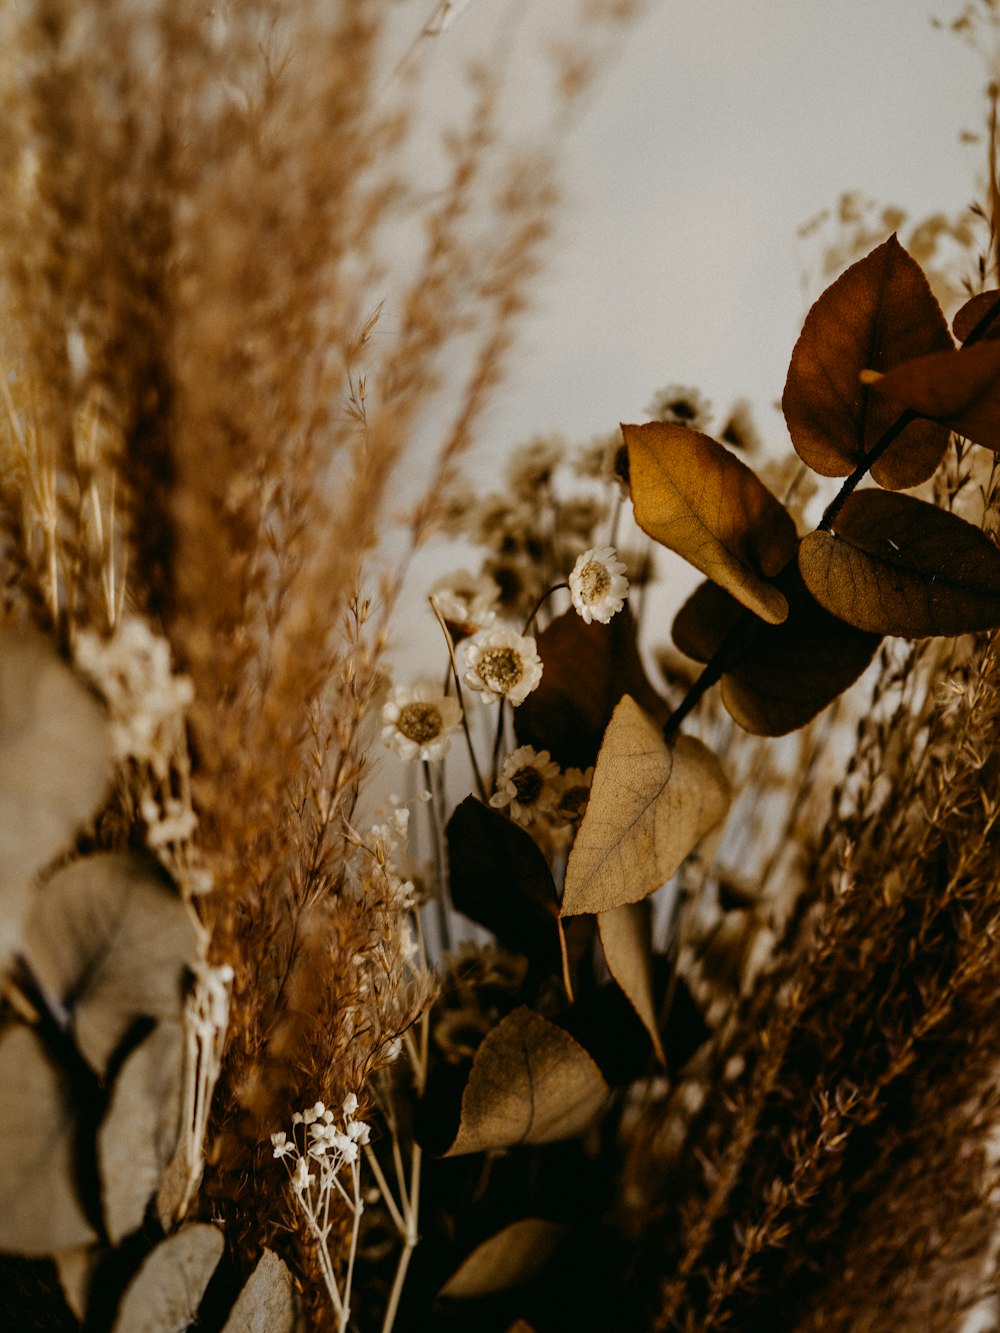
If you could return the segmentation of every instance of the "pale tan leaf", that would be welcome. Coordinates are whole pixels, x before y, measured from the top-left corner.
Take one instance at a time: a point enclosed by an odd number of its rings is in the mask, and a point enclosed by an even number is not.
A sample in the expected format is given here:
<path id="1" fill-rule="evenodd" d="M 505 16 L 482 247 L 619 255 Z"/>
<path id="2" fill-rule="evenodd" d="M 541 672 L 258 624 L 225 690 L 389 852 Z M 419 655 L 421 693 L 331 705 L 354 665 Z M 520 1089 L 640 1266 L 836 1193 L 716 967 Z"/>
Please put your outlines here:
<path id="1" fill-rule="evenodd" d="M 63 1074 L 51 1060 L 34 1032 L 19 1024 L 8 1028 L 0 1038 L 0 1119 L 6 1144 L 0 1159 L 0 1251 L 37 1258 L 88 1245 L 99 1239 L 85 1213 L 77 1190 L 75 1141 L 77 1122 L 69 1087 Z"/>
<path id="2" fill-rule="evenodd" d="M 607 1084 L 591 1057 L 567 1032 L 524 1006 L 507 1015 L 489 1032 L 477 1051 L 463 1096 L 458 1134 L 445 1156 L 500 1149 L 522 1144 L 541 1144 L 576 1137 L 590 1124 L 608 1094 Z"/>
<path id="3" fill-rule="evenodd" d="M 788 612 L 782 593 L 767 581 L 794 558 L 797 541 L 795 526 L 789 514 L 746 464 L 711 438 L 689 428 L 652 421 L 643 425 L 623 425 L 622 430 L 628 448 L 630 484 L 636 520 L 648 535 L 681 555 L 765 621 L 779 624 Z"/>
<path id="4" fill-rule="evenodd" d="M 296 1325 L 296 1315 L 291 1276 L 288 1268 L 274 1252 L 266 1250 L 240 1293 L 224 1327 L 223 1333 L 292 1333 Z"/>
<path id="5" fill-rule="evenodd" d="M 657 1018 L 653 990 L 651 941 L 651 905 L 647 899 L 597 914 L 597 921 L 602 947 L 609 972 L 625 994 L 649 1034 L 656 1057 L 662 1064 L 666 1064 Z"/>
<path id="6" fill-rule="evenodd" d="M 52 1257 L 64 1298 L 70 1309 L 80 1321 L 84 1322 L 91 1281 L 101 1253 L 97 1246 L 87 1246 L 60 1252 Z"/>
<path id="7" fill-rule="evenodd" d="M 180 1023 L 165 1020 L 126 1059 L 114 1083 L 110 1104 L 98 1133 L 97 1146 L 106 1231 L 114 1245 L 141 1225 L 148 1203 L 158 1189 L 177 1142 L 181 1108 L 184 1038 Z"/>
<path id="8" fill-rule="evenodd" d="M 724 818 L 729 802 L 728 785 L 718 760 L 707 747 L 693 737 L 679 736 L 668 746 L 657 726 L 629 696 L 623 696 L 609 724 L 595 770 L 589 804 L 569 857 L 561 915 L 600 913 L 646 897 L 670 879 L 701 839 Z"/>
<path id="9" fill-rule="evenodd" d="M 163 871 L 148 858 L 124 853 L 106 853 L 86 857 L 57 872 L 38 894 L 26 928 L 26 954 L 38 979 L 50 995 L 69 1008 L 74 1020 L 74 1035 L 83 1055 L 99 1074 L 104 1072 L 109 1058 L 136 1018 L 144 1017 L 180 1020 L 187 974 L 199 958 L 199 938 L 193 919 Z"/>
<path id="10" fill-rule="evenodd" d="M 26 885 L 37 872 L 67 847 L 78 828 L 94 813 L 110 782 L 112 771 L 110 736 L 105 712 L 97 699 L 60 658 L 52 642 L 38 633 L 10 629 L 0 630 L 0 965 L 20 947 Z"/>
<path id="11" fill-rule="evenodd" d="M 440 1296 L 455 1299 L 468 1299 L 493 1294 L 532 1279 L 543 1267 L 568 1229 L 565 1224 L 538 1218 L 525 1218 L 510 1224 L 478 1246 L 465 1260 L 439 1292 Z"/>
<path id="12" fill-rule="evenodd" d="M 200 1223 L 185 1227 L 160 1243 L 148 1256 L 124 1293 L 112 1333 L 185 1333 L 196 1320 L 199 1305 L 223 1252 L 224 1238 L 221 1230 L 209 1224 Z"/>

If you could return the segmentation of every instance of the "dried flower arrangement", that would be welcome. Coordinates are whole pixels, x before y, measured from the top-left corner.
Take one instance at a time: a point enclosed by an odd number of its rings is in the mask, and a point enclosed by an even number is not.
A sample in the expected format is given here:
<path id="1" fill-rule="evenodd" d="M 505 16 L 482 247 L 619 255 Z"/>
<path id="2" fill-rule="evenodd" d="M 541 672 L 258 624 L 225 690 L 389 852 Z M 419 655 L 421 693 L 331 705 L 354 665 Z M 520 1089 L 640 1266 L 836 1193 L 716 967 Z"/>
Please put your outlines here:
<path id="1" fill-rule="evenodd" d="M 3 432 L 0 448 L 0 946 L 5 976 L 0 1023 L 0 1246 L 6 1327 L 247 1330 L 952 1329 L 998 1288 L 997 1007 L 1000 967 L 999 731 L 1000 300 L 996 170 L 980 218 L 991 234 L 949 328 L 933 244 L 943 234 L 974 250 L 975 223 L 918 227 L 908 247 L 859 225 L 793 349 L 782 405 L 797 460 L 766 464 L 745 404 L 718 424 L 700 393 L 673 384 L 654 396 L 648 421 L 578 449 L 541 437 L 510 455 L 503 494 L 461 494 L 456 469 L 496 386 L 545 241 L 555 194 L 549 160 L 497 148 L 496 85 L 478 68 L 469 126 L 449 140 L 449 180 L 421 214 L 396 166 L 407 116 L 380 108 L 380 6 L 256 0 L 208 15 L 186 2 L 36 0 L 5 17 L 0 216 Z M 388 680 L 387 627 L 411 555 L 433 530 L 464 539 L 482 558 L 429 589 L 426 622 L 443 649 L 436 679 Z M 431 413 L 443 442 L 431 482 L 406 517 L 403 559 L 372 585 L 389 477 Z M 638 642 L 658 544 L 706 576 L 676 615 L 654 684 Z M 399 329 L 379 353 L 374 292 L 390 282 L 379 240 L 403 218 L 421 217 L 427 248 L 398 296 Z M 575 97 L 632 3 L 590 0 L 557 69 L 561 98 Z M 407 790 L 366 816 L 365 786 L 378 753 Z M 444 34 L 464 4 L 441 0 L 414 43 Z M 843 480 L 811 526 L 809 476 Z"/>

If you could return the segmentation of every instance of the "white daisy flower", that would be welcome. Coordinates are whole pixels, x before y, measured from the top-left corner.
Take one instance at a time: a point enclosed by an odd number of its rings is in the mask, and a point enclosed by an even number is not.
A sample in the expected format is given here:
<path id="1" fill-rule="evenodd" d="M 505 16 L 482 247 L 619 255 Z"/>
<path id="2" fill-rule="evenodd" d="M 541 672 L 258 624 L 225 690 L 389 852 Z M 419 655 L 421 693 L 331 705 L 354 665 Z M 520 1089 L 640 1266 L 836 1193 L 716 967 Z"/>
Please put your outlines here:
<path id="1" fill-rule="evenodd" d="M 589 799 L 594 770 L 592 766 L 584 770 L 573 768 L 567 769 L 561 776 L 556 786 L 558 798 L 554 810 L 555 817 L 569 824 L 579 824 L 586 810 Z"/>
<path id="2" fill-rule="evenodd" d="M 414 687 L 396 687 L 382 710 L 383 729 L 382 740 L 404 760 L 437 761 L 449 750 L 451 736 L 461 722 L 462 712 L 456 699 L 444 695 L 436 683 L 419 682 Z"/>
<path id="3" fill-rule="evenodd" d="M 455 637 L 466 637 L 490 626 L 496 618 L 496 605 L 500 595 L 499 584 L 487 575 L 475 576 L 463 569 L 441 579 L 432 586 L 430 594 L 433 603 Z"/>
<path id="4" fill-rule="evenodd" d="M 537 752 L 529 744 L 519 748 L 505 758 L 497 782 L 497 788 L 489 803 L 496 809 L 509 808 L 512 819 L 521 824 L 528 824 L 554 808 L 558 793 L 554 780 L 559 776 L 559 765 L 552 760 L 548 751 Z"/>
<path id="5" fill-rule="evenodd" d="M 617 559 L 615 549 L 609 545 L 586 550 L 577 560 L 568 580 L 574 607 L 586 624 L 595 620 L 606 624 L 623 606 L 628 593 L 628 581 L 625 575 L 626 566 Z"/>
<path id="6" fill-rule="evenodd" d="M 658 392 L 647 409 L 650 415 L 657 420 L 701 431 L 707 430 L 711 413 L 711 405 L 696 388 L 672 384 Z"/>
<path id="7" fill-rule="evenodd" d="M 536 650 L 536 643 L 533 637 L 521 635 L 510 627 L 498 627 L 484 631 L 463 645 L 463 651 L 466 670 L 464 679 L 472 689 L 482 692 L 486 703 L 507 699 L 514 706 L 519 705 L 538 684 L 542 674 L 542 664 Z"/>

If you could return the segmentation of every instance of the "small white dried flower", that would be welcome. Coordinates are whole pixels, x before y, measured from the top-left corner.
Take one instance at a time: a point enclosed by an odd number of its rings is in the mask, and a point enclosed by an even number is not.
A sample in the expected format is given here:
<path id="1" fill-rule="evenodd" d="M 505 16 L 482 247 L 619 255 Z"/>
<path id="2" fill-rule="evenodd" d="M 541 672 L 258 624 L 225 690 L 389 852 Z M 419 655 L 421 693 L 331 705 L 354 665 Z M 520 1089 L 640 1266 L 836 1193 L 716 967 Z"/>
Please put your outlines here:
<path id="1" fill-rule="evenodd" d="M 513 491 L 518 497 L 529 503 L 537 502 L 539 489 L 547 484 L 564 456 L 565 447 L 562 441 L 554 437 L 537 437 L 528 443 L 517 448 L 511 453 L 506 471 L 507 477 Z"/>
<path id="2" fill-rule="evenodd" d="M 410 688 L 396 687 L 382 711 L 383 727 L 382 740 L 404 760 L 437 761 L 446 754 L 450 746 L 450 737 L 461 721 L 461 708 L 455 699 L 444 695 L 438 686 L 429 682 L 421 682 Z"/>
<path id="3" fill-rule="evenodd" d="M 623 606 L 628 593 L 628 581 L 625 575 L 626 566 L 617 559 L 614 547 L 604 546 L 585 551 L 577 560 L 568 579 L 574 608 L 587 625 L 595 620 L 606 624 Z"/>
<path id="4" fill-rule="evenodd" d="M 316 1179 L 315 1175 L 309 1172 L 308 1165 L 306 1159 L 300 1157 L 291 1176 L 291 1182 L 296 1194 L 302 1195 L 306 1192 L 310 1185 L 314 1184 Z"/>
<path id="5" fill-rule="evenodd" d="M 707 430 L 711 412 L 711 405 L 696 388 L 672 384 L 656 393 L 652 402 L 646 409 L 653 418 L 671 424 L 678 425 L 701 431 Z"/>
<path id="6" fill-rule="evenodd" d="M 499 809 L 509 807 L 512 818 L 525 826 L 553 809 L 558 795 L 554 780 L 558 777 L 559 768 L 547 751 L 536 752 L 529 744 L 519 748 L 506 757 L 498 777 L 496 793 L 490 798 L 490 806 Z"/>
<path id="7" fill-rule="evenodd" d="M 533 637 L 520 635 L 516 630 L 508 627 L 498 627 L 481 633 L 466 643 L 463 648 L 466 669 L 464 679 L 471 688 L 482 693 L 487 704 L 505 699 L 515 706 L 519 705 L 538 684 L 542 674 L 542 664 L 536 650 L 536 643 Z"/>
<path id="8" fill-rule="evenodd" d="M 191 679 L 171 673 L 170 645 L 165 638 L 155 635 L 146 623 L 138 617 L 124 617 L 112 638 L 105 640 L 90 630 L 80 632 L 73 647 L 78 667 L 92 679 L 107 701 L 110 715 L 112 740 L 117 758 L 148 762 L 162 778 L 169 770 L 177 729 L 194 696 Z"/>
<path id="9" fill-rule="evenodd" d="M 356 1094 L 352 1092 L 347 1095 L 344 1100 L 342 1106 L 344 1116 L 349 1118 L 354 1116 L 358 1108 L 359 1102 Z"/>
<path id="10" fill-rule="evenodd" d="M 285 1132 L 278 1132 L 271 1135 L 270 1140 L 273 1146 L 273 1158 L 278 1159 L 283 1157 L 290 1152 L 294 1151 L 294 1145 L 287 1143 L 287 1136 Z"/>
<path id="11" fill-rule="evenodd" d="M 496 618 L 496 605 L 501 592 L 498 584 L 487 575 L 475 576 L 462 569 L 437 581 L 431 588 L 430 597 L 455 638 L 465 637 L 490 626 Z"/>

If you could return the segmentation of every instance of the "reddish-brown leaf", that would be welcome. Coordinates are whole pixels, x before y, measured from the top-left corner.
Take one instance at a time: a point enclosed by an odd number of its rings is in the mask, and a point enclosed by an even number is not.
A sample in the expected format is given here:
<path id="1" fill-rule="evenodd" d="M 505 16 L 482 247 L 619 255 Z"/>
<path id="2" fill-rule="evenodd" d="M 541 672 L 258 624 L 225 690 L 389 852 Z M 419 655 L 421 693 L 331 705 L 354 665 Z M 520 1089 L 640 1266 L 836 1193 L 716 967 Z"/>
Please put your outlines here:
<path id="1" fill-rule="evenodd" d="M 601 913 L 644 898 L 670 879 L 704 835 L 724 818 L 729 802 L 729 788 L 718 761 L 709 749 L 693 737 L 680 736 L 668 746 L 659 728 L 627 694 L 616 708 L 598 758 L 588 806 L 568 860 L 561 916 Z"/>
<path id="2" fill-rule="evenodd" d="M 539 685 L 514 712 L 515 731 L 520 744 L 532 744 L 537 750 L 547 749 L 562 768 L 577 767 L 584 769 L 594 764 L 605 730 L 618 701 L 627 692 L 653 716 L 664 722 L 668 709 L 646 677 L 637 646 L 635 622 L 627 606 L 607 624 L 596 622 L 587 625 L 573 609 L 555 618 L 537 637 L 537 648 L 543 664 L 543 674 Z"/>
<path id="3" fill-rule="evenodd" d="M 961 634 L 1000 626 L 1000 552 L 979 528 L 940 508 L 910 496 L 894 495 L 872 489 L 856 493 L 848 499 L 835 520 L 833 533 L 815 532 L 803 541 L 799 559 L 803 577 L 815 597 L 842 621 L 876 633 L 918 637 Z"/>
<path id="4" fill-rule="evenodd" d="M 952 349 L 947 323 L 921 269 L 893 236 L 849 269 L 821 295 L 810 310 L 792 356 L 781 405 L 796 452 L 814 471 L 827 476 L 849 476 L 900 414 L 897 407 L 877 397 L 858 378 L 863 370 L 885 371 L 912 358 Z M 872 474 L 882 487 L 901 489 L 917 485 L 934 474 L 948 444 L 948 430 L 931 422 L 911 422 L 872 468 Z"/>
<path id="5" fill-rule="evenodd" d="M 789 514 L 746 464 L 711 438 L 688 428 L 652 421 L 642 426 L 622 426 L 629 453 L 630 485 L 637 523 L 655 540 L 680 554 L 760 617 L 778 624 L 788 611 L 783 595 L 768 581 L 794 557 L 797 539 L 794 523 Z"/>
<path id="6" fill-rule="evenodd" d="M 897 367 L 874 382 L 873 389 L 897 411 L 900 404 L 940 424 L 942 429 L 953 431 L 981 445 L 1000 453 L 1000 340 L 987 340 L 971 346 L 918 358 Z"/>
<path id="7" fill-rule="evenodd" d="M 780 736 L 805 725 L 853 683 L 870 662 L 881 636 L 856 629 L 823 608 L 807 590 L 795 568 L 783 574 L 780 581 L 789 601 L 789 616 L 781 626 L 768 626 L 745 617 L 744 629 L 728 648 L 721 683 L 723 703 L 740 726 L 754 734 Z M 680 649 L 699 660 L 708 661 L 720 648 L 725 637 L 743 615 L 742 608 L 713 584 L 701 584 L 679 611 L 674 623 L 674 635 Z"/>
<path id="8" fill-rule="evenodd" d="M 446 1156 L 506 1148 L 521 1144 L 542 1144 L 575 1137 L 591 1123 L 607 1096 L 608 1086 L 592 1058 L 567 1032 L 526 1007 L 520 1007 L 499 1022 L 488 1034 L 477 1051 L 463 1095 L 459 1131 Z"/>
<path id="9" fill-rule="evenodd" d="M 990 322 L 981 328 L 983 320 L 1000 306 L 1000 291 L 993 290 L 980 293 L 968 300 L 955 315 L 952 325 L 954 336 L 962 343 L 966 342 L 975 330 L 980 329 L 977 341 L 986 341 L 1000 338 L 1000 314 L 993 316 Z"/>

